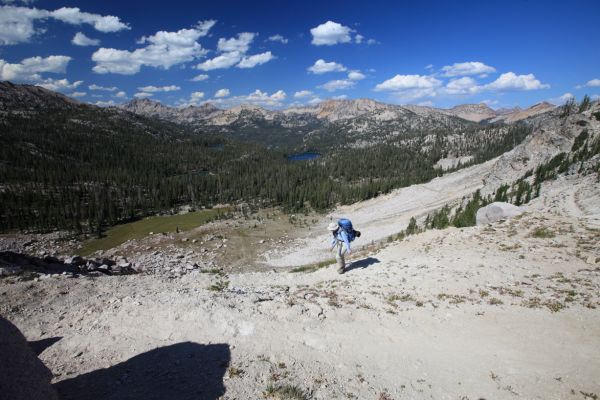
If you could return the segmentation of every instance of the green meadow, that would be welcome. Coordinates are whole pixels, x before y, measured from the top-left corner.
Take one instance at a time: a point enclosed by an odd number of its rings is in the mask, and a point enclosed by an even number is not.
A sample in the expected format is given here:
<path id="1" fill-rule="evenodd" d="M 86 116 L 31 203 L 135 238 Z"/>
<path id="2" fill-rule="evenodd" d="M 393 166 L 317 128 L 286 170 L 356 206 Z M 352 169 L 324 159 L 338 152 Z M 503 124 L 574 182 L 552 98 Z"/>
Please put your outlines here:
<path id="1" fill-rule="evenodd" d="M 138 239 L 147 236 L 152 232 L 156 233 L 167 232 L 175 232 L 178 228 L 180 232 L 195 228 L 213 220 L 227 211 L 220 209 L 210 209 L 182 214 L 163 216 L 157 216 L 149 217 L 133 222 L 115 226 L 106 231 L 104 237 L 97 239 L 91 239 L 85 242 L 83 247 L 80 251 L 81 255 L 87 256 L 99 250 L 107 250 L 115 247 L 131 239 Z"/>

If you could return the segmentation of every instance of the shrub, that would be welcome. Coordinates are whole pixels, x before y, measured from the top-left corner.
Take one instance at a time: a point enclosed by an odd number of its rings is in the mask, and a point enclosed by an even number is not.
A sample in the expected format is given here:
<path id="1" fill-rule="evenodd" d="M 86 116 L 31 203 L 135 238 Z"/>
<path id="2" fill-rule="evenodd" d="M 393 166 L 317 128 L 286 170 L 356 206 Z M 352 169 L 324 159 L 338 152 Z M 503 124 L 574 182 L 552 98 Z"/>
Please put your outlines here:
<path id="1" fill-rule="evenodd" d="M 586 94 L 582 100 L 579 106 L 579 113 L 583 112 L 589 109 L 591 105 L 591 102 L 590 97 Z"/>

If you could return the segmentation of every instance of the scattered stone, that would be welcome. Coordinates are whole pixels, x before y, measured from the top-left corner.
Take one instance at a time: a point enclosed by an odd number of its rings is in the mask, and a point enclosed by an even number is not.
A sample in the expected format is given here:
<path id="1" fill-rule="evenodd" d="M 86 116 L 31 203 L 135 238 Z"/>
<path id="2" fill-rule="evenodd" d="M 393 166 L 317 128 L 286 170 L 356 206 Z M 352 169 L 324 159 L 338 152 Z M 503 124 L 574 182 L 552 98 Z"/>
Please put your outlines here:
<path id="1" fill-rule="evenodd" d="M 3 276 L 13 276 L 22 274 L 24 271 L 22 267 L 20 266 L 0 266 L 0 277 Z"/>
<path id="2" fill-rule="evenodd" d="M 111 267 L 111 266 L 105 264 L 101 264 L 97 269 L 98 271 L 106 273 L 110 273 Z"/>

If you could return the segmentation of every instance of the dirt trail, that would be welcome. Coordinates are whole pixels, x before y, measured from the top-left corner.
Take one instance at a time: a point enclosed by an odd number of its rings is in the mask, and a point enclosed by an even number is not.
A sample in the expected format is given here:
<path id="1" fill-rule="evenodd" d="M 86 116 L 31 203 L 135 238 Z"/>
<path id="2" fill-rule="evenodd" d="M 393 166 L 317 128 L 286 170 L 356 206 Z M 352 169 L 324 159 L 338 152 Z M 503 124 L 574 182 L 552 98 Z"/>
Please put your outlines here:
<path id="1" fill-rule="evenodd" d="M 411 217 L 420 217 L 448 203 L 457 201 L 483 187 L 483 179 L 497 160 L 495 159 L 487 162 L 436 178 L 427 183 L 408 187 L 395 190 L 389 194 L 352 205 L 340 207 L 328 215 L 314 228 L 318 233 L 294 241 L 288 247 L 276 249 L 264 254 L 265 262 L 269 265 L 277 267 L 286 267 L 310 264 L 318 262 L 331 258 L 331 254 L 327 248 L 329 237 L 326 227 L 331 220 L 336 220 L 343 216 L 350 216 L 356 228 L 360 230 L 363 235 L 354 245 L 359 248 L 374 241 L 379 241 L 390 235 L 396 234 L 406 228 Z"/>

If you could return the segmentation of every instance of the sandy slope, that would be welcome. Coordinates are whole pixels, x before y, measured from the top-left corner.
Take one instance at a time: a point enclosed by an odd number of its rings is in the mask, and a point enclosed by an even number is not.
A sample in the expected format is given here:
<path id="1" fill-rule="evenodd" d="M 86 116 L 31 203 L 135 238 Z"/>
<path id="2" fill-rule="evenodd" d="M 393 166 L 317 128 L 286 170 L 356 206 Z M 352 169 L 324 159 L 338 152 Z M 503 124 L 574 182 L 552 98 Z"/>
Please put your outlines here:
<path id="1" fill-rule="evenodd" d="M 425 232 L 358 260 L 347 274 L 338 276 L 331 267 L 312 273 L 250 273 L 222 277 L 197 272 L 178 280 L 163 280 L 148 276 L 68 279 L 64 278 L 2 286 L 2 311 L 32 340 L 55 335 L 62 338 L 40 356 L 56 375 L 57 386 L 65 398 L 122 398 L 124 392 L 135 398 L 215 398 L 222 393 L 226 399 L 260 398 L 269 384 L 286 383 L 298 386 L 318 399 L 345 398 L 376 399 L 386 392 L 391 398 L 478 399 L 540 399 L 583 398 L 580 392 L 600 394 L 600 278 L 598 241 L 600 234 L 575 217 L 531 213 L 519 220 L 493 226 Z M 557 235 L 553 238 L 529 237 L 535 227 L 546 227 Z M 207 290 L 210 285 L 227 280 L 230 284 L 221 291 Z M 229 366 L 243 371 L 230 377 Z M 197 367 L 202 373 L 189 375 Z"/>
<path id="2" fill-rule="evenodd" d="M 366 244 L 383 239 L 390 235 L 395 234 L 406 228 L 411 217 L 421 217 L 447 203 L 459 200 L 470 195 L 483 186 L 483 179 L 489 172 L 497 159 L 471 167 L 434 179 L 427 183 L 408 187 L 395 190 L 389 194 L 352 205 L 340 207 L 318 224 L 323 227 L 320 234 L 308 236 L 297 240 L 288 247 L 265 253 L 264 256 L 268 265 L 280 267 L 303 265 L 321 261 L 331 258 L 331 254 L 327 249 L 330 234 L 326 230 L 327 223 L 331 220 L 336 220 L 343 216 L 351 216 L 354 225 L 363 235 L 354 244 L 357 249 Z"/>

